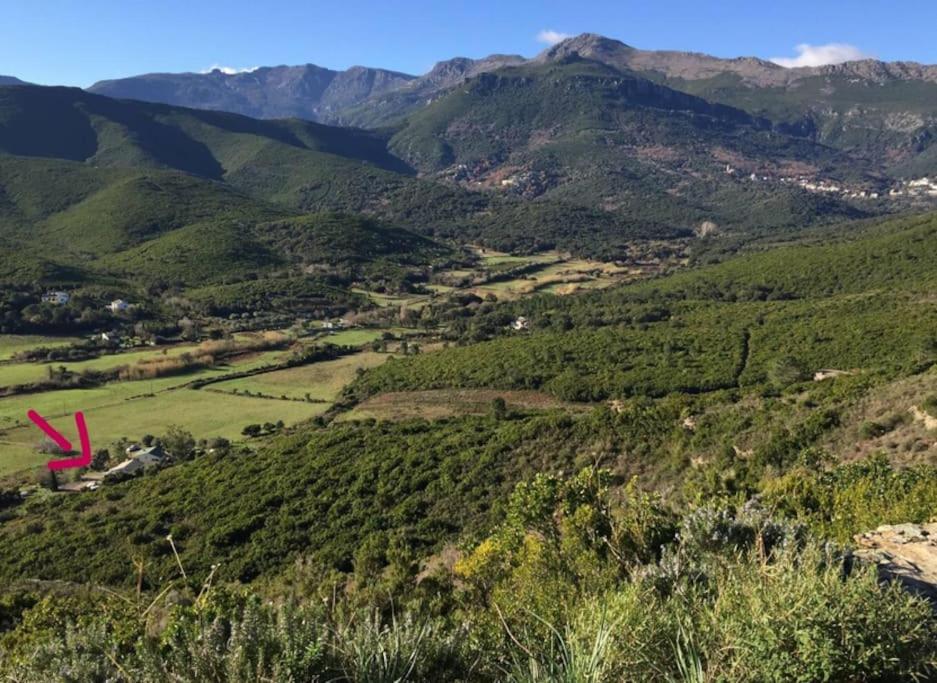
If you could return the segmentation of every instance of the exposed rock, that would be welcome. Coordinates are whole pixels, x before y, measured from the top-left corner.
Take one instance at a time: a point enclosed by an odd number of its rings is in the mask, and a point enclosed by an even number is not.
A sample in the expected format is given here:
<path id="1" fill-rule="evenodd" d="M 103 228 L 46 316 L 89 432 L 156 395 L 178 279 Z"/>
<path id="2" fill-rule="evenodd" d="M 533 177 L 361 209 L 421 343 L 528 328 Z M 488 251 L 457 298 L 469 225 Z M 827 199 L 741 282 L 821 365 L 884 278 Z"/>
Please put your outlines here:
<path id="1" fill-rule="evenodd" d="M 900 581 L 909 590 L 937 602 L 937 523 L 884 525 L 873 531 L 858 535 L 854 538 L 859 548 L 855 554 L 858 558 L 877 564 L 881 578 Z"/>
<path id="2" fill-rule="evenodd" d="M 480 59 L 472 59 L 461 57 L 439 62 L 426 74 L 416 79 L 407 85 L 406 90 L 420 91 L 425 94 L 457 85 L 472 77 L 484 72 L 493 71 L 508 66 L 515 66 L 527 62 L 524 58 L 518 55 L 507 55 L 496 54 Z"/>
<path id="3" fill-rule="evenodd" d="M 610 409 L 612 413 L 616 414 L 620 414 L 624 411 L 625 407 L 625 402 L 619 399 L 612 399 L 607 402 Z"/>
<path id="4" fill-rule="evenodd" d="M 822 369 L 815 372 L 813 377 L 813 381 L 817 382 L 838 377 L 855 374 L 851 371 L 828 368 L 826 369 Z"/>
<path id="5" fill-rule="evenodd" d="M 933 416 L 916 406 L 913 406 L 910 411 L 916 421 L 922 422 L 926 430 L 933 431 L 937 431 L 937 417 Z"/>
<path id="6" fill-rule="evenodd" d="M 707 220 L 702 222 L 695 230 L 695 234 L 699 237 L 704 237 L 714 235 L 718 233 L 718 224 L 712 221 Z"/>

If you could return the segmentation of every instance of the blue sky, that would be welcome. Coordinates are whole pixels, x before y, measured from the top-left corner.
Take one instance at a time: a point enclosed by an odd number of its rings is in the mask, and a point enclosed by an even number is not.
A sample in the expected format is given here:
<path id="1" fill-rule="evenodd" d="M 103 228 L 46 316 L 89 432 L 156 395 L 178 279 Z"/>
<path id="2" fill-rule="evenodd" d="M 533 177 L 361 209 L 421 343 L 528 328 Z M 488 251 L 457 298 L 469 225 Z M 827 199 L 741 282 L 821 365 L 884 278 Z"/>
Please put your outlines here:
<path id="1" fill-rule="evenodd" d="M 786 0 L 782 2 L 619 0 L 605 2 L 534 0 L 497 1 L 351 0 L 323 2 L 313 0 L 4 0 L 0 4 L 0 73 L 39 83 L 86 86 L 98 80 L 155 71 L 200 71 L 215 65 L 238 68 L 266 65 L 312 63 L 339 69 L 358 64 L 422 74 L 439 60 L 455 56 L 480 57 L 497 51 L 531 56 L 545 47 L 546 32 L 557 34 L 600 33 L 641 48 L 693 50 L 723 56 L 797 57 L 810 63 L 856 55 L 937 63 L 937 2 L 930 0 L 883 1 L 875 0 Z"/>

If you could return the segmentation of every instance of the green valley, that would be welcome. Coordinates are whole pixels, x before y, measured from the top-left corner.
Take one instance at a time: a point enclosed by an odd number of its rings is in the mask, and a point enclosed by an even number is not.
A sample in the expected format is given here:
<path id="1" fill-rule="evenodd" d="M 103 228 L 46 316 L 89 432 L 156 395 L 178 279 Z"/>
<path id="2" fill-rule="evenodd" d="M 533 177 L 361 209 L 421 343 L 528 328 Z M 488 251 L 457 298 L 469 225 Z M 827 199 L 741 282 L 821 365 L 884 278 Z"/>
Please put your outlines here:
<path id="1" fill-rule="evenodd" d="M 638 49 L 602 36 L 543 30 L 541 54 L 450 59 L 419 76 L 369 67 L 268 66 L 128 76 L 80 88 L 39 86 L 0 76 L 0 679 L 18 683 L 376 683 L 611 683 L 619 681 L 937 681 L 937 265 L 936 66 L 862 59 L 811 66 Z M 801 45 L 806 59 L 852 47 Z M 251 8 L 260 36 L 268 18 Z M 302 30 L 321 40 L 326 23 Z"/>

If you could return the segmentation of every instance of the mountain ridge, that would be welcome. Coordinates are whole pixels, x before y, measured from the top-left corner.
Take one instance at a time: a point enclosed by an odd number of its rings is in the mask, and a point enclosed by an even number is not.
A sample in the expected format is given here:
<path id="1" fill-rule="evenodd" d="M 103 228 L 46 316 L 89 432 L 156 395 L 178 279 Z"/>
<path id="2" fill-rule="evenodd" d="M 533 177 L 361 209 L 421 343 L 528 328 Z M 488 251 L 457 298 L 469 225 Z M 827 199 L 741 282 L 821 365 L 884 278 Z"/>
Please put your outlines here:
<path id="1" fill-rule="evenodd" d="M 98 94 L 185 106 L 227 110 L 258 118 L 280 118 L 293 116 L 326 122 L 364 121 L 357 109 L 370 104 L 375 109 L 388 108 L 395 114 L 481 73 L 511 66 L 557 60 L 573 53 L 618 68 L 641 72 L 655 72 L 665 79 L 689 81 L 707 80 L 726 75 L 738 77 L 744 86 L 758 88 L 792 87 L 809 78 L 848 77 L 878 84 L 911 80 L 937 84 L 937 66 L 908 61 L 857 60 L 823 66 L 789 68 L 755 56 L 725 58 L 692 51 L 639 49 L 618 40 L 592 33 L 586 33 L 566 39 L 529 59 L 517 54 L 494 54 L 480 58 L 457 57 L 437 62 L 426 74 L 414 75 L 373 67 L 354 66 L 341 72 L 312 64 L 268 66 L 231 74 L 216 69 L 207 73 L 153 73 L 100 81 L 87 89 Z M 376 118 L 385 122 L 389 117 L 381 112 Z"/>
<path id="2" fill-rule="evenodd" d="M 376 95 L 412 80 L 414 76 L 394 71 L 355 66 L 343 71 L 332 70 L 312 64 L 295 66 L 260 67 L 249 71 L 231 74 L 215 69 L 207 73 L 153 73 L 127 78 L 100 81 L 88 88 L 89 92 L 112 97 L 156 102 L 196 108 L 230 111 L 257 118 L 301 118 L 316 120 L 325 119 L 332 110 L 353 104 L 369 96 Z"/>

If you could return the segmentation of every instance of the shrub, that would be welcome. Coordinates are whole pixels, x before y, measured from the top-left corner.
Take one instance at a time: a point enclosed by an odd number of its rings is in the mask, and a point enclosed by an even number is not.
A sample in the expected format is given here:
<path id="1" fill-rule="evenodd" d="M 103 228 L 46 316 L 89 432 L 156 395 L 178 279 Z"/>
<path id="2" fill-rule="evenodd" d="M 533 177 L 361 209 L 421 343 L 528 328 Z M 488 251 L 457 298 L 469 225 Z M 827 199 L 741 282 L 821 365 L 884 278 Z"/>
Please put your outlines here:
<path id="1" fill-rule="evenodd" d="M 242 429 L 242 435 L 250 437 L 257 437 L 262 433 L 263 429 L 260 424 L 249 424 Z"/>
<path id="2" fill-rule="evenodd" d="M 191 433 L 176 425 L 170 425 L 166 434 L 159 438 L 162 444 L 169 454 L 178 459 L 188 459 L 192 454 L 196 445 L 196 441 Z"/>
<path id="3" fill-rule="evenodd" d="M 922 408 L 925 412 L 934 417 L 937 418 L 937 394 L 928 396 L 923 402 Z"/>
<path id="4" fill-rule="evenodd" d="M 778 478 L 767 482 L 764 488 L 764 504 L 780 514 L 806 522 L 818 535 L 849 543 L 854 535 L 874 528 L 882 524 L 921 523 L 932 518 L 937 507 L 937 468 L 925 465 L 902 469 L 893 469 L 885 456 L 880 454 L 859 462 L 838 466 L 823 473 L 797 468 Z"/>

